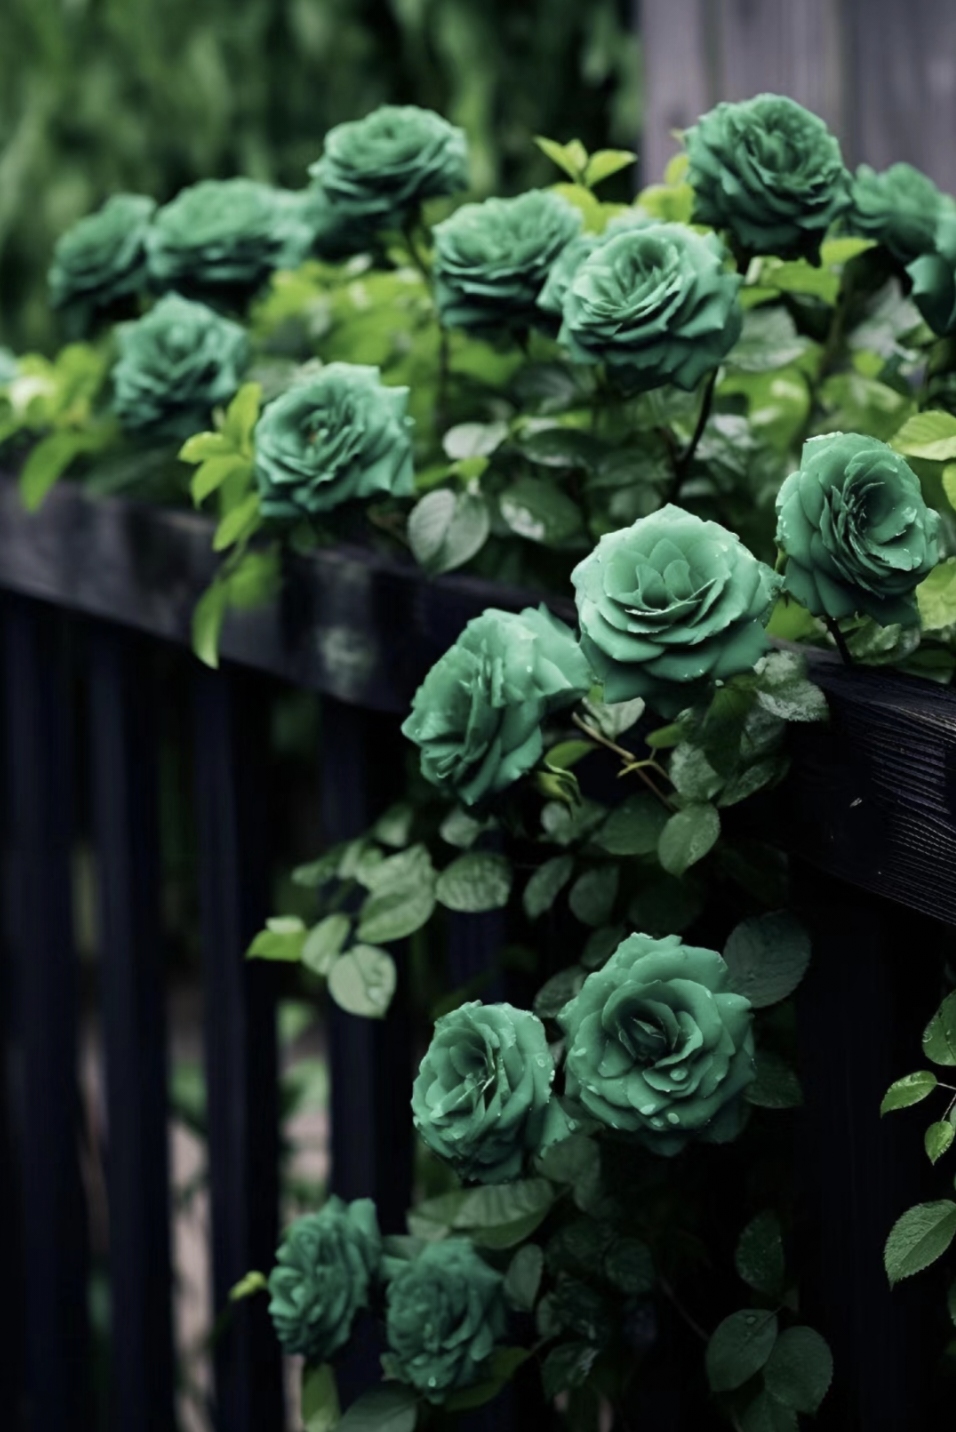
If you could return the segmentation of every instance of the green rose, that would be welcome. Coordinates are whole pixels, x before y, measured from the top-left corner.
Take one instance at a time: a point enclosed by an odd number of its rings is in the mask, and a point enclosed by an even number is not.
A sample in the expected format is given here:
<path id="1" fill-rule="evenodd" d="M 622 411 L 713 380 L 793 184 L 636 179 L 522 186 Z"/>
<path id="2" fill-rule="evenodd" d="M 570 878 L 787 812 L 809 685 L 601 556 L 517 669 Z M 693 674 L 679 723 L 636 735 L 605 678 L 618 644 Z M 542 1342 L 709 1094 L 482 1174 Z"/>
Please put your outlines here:
<path id="1" fill-rule="evenodd" d="M 134 194 L 120 193 L 112 196 L 97 212 L 77 221 L 57 242 L 48 278 L 52 306 L 75 308 L 86 320 L 92 310 L 108 306 L 117 300 L 140 291 L 146 284 L 146 237 L 155 205 L 151 198 Z"/>
<path id="2" fill-rule="evenodd" d="M 704 683 L 751 669 L 769 645 L 762 625 L 768 617 L 779 584 L 773 573 L 744 547 L 737 537 L 715 522 L 703 520 L 670 504 L 625 529 L 606 535 L 572 573 L 584 652 L 604 684 L 605 700 L 614 702 L 643 697 L 664 716 L 690 706 Z"/>
<path id="3" fill-rule="evenodd" d="M 546 714 L 576 702 L 588 692 L 593 678 L 570 629 L 543 608 L 525 610 L 518 615 L 491 608 L 469 622 L 456 643 L 433 666 L 413 699 L 412 711 L 401 730 L 421 748 L 421 768 L 426 780 L 470 805 L 505 788 L 536 765 L 543 752 L 541 724 Z"/>
<path id="4" fill-rule="evenodd" d="M 764 93 L 741 103 L 720 103 L 684 134 L 689 162 L 688 180 L 695 192 L 695 221 L 730 230 L 742 251 L 760 254 L 816 257 L 823 235 L 848 204 L 849 176 L 843 163 L 839 145 L 823 121 L 789 98 Z"/>
<path id="5" fill-rule="evenodd" d="M 468 187 L 467 141 L 464 132 L 433 112 L 413 106 L 382 105 L 360 120 L 343 123 L 332 128 L 325 137 L 322 158 L 310 167 L 309 173 L 335 213 L 371 231 L 385 227 L 402 228 L 418 204 L 428 198 L 453 194 Z"/>
<path id="6" fill-rule="evenodd" d="M 400 1267 L 388 1284 L 386 1329 L 389 1352 L 382 1358 L 386 1373 L 418 1389 L 431 1402 L 440 1403 L 448 1393 L 471 1386 L 482 1378 L 495 1343 L 505 1335 L 507 1319 L 502 1276 L 489 1267 L 466 1239 L 448 1239 L 426 1245 L 414 1259 Z"/>
<path id="7" fill-rule="evenodd" d="M 386 493 L 404 497 L 411 494 L 413 483 L 411 436 L 412 420 L 407 416 L 408 388 L 384 386 L 376 367 L 333 362 L 267 404 L 255 428 L 255 471 L 261 498 L 261 510 L 266 517 L 292 520 L 324 513 L 350 500 Z"/>
<path id="8" fill-rule="evenodd" d="M 736 298 L 742 279 L 724 269 L 725 251 L 715 234 L 699 235 L 683 225 L 663 224 L 631 228 L 598 245 L 579 267 L 565 292 L 560 338 L 576 360 L 626 366 L 630 379 L 642 391 L 670 383 L 692 390 L 704 374 L 715 367 L 739 337 L 743 315 Z"/>
<path id="9" fill-rule="evenodd" d="M 228 402 L 240 386 L 242 371 L 247 359 L 247 341 L 244 329 L 203 305 L 174 294 L 165 295 L 144 318 L 118 326 L 117 339 L 120 357 L 113 370 L 114 406 L 124 428 L 181 438 L 208 426 L 213 407 Z"/>
<path id="10" fill-rule="evenodd" d="M 540 1145 L 555 1070 L 543 1026 L 537 1016 L 504 1003 L 485 1005 L 473 1000 L 439 1019 L 413 1088 L 412 1103 L 415 1124 L 429 1148 L 451 1164 L 464 1179 L 501 1183 L 519 1176 L 526 1151 L 535 1151 Z"/>
<path id="11" fill-rule="evenodd" d="M 436 299 L 444 324 L 453 327 L 476 330 L 499 327 L 524 328 L 545 320 L 536 303 L 552 267 L 564 248 L 577 237 L 582 224 L 579 212 L 551 191 L 532 190 L 511 199 L 494 198 L 463 206 L 434 229 L 435 249 L 433 271 Z"/>
<path id="12" fill-rule="evenodd" d="M 577 996 L 557 1016 L 567 1040 L 566 1085 L 567 1094 L 608 1128 L 634 1135 L 657 1153 L 675 1155 L 693 1138 L 719 1143 L 733 1137 L 740 1128 L 739 1095 L 755 1076 L 751 1006 L 748 998 L 727 990 L 727 966 L 716 952 L 683 945 L 676 934 L 659 939 L 636 933 L 622 943 L 602 969 L 589 974 Z"/>
<path id="13" fill-rule="evenodd" d="M 925 174 L 906 163 L 896 163 L 880 173 L 865 164 L 858 167 L 851 189 L 851 206 L 845 221 L 850 232 L 879 242 L 899 261 L 905 264 L 933 248 L 937 225 L 944 211 L 952 208 L 952 203 Z"/>
<path id="14" fill-rule="evenodd" d="M 950 336 L 956 333 L 956 213 L 950 204 L 945 204 L 938 218 L 932 251 L 921 255 L 907 266 L 907 272 L 912 282 L 912 298 L 926 323 L 938 336 Z"/>
<path id="15" fill-rule="evenodd" d="M 565 297 L 572 281 L 583 263 L 593 252 L 617 234 L 629 229 L 645 227 L 655 221 L 641 209 L 631 208 L 626 213 L 618 215 L 608 223 L 602 233 L 588 231 L 581 233 L 562 250 L 552 266 L 538 299 L 538 305 L 549 314 L 562 315 Z"/>
<path id="16" fill-rule="evenodd" d="M 277 1262 L 269 1277 L 269 1310 L 279 1342 L 289 1354 L 300 1354 L 313 1361 L 324 1361 L 347 1343 L 356 1314 L 369 1306 L 369 1286 L 378 1273 L 382 1250 L 374 1202 L 363 1198 L 347 1204 L 333 1195 L 319 1212 L 300 1218 L 289 1227 L 277 1253 Z"/>
<path id="17" fill-rule="evenodd" d="M 315 231 L 303 196 L 245 178 L 204 180 L 185 189 L 157 213 L 147 241 L 150 276 L 157 286 L 195 289 L 256 288 L 276 269 L 298 267 L 310 252 Z"/>
<path id="18" fill-rule="evenodd" d="M 882 624 L 916 624 L 919 618 L 913 591 L 937 562 L 938 514 L 925 505 L 918 479 L 905 460 L 880 440 L 864 435 L 835 433 L 809 439 L 803 447 L 800 468 L 784 481 L 777 498 L 777 543 L 787 555 L 785 589 L 810 612 L 836 620 L 862 612 Z"/>

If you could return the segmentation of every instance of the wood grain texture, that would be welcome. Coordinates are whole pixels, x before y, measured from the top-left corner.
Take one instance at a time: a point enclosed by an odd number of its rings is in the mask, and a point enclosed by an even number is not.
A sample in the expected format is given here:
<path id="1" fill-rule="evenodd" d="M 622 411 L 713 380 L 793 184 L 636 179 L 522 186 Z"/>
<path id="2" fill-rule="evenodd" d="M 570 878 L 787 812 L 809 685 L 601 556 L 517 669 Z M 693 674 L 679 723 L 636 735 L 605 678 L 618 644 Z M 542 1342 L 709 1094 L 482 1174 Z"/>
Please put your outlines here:
<path id="1" fill-rule="evenodd" d="M 826 691 L 834 715 L 830 728 L 794 729 L 795 772 L 764 817 L 764 829 L 777 832 L 792 851 L 851 883 L 956 924 L 956 692 L 874 668 L 848 671 L 826 654 L 811 654 L 814 675 Z M 467 621 L 490 605 L 518 610 L 536 597 L 460 575 L 428 580 L 413 564 L 356 549 L 334 548 L 289 561 L 283 599 L 268 609 L 240 614 L 225 629 L 222 654 L 229 660 L 371 710 L 404 714 L 417 685 L 432 662 L 454 641 Z M 55 491 L 37 516 L 25 516 L 8 479 L 0 479 L 0 589 L 37 596 L 68 609 L 108 618 L 181 644 L 189 644 L 189 612 L 215 567 L 209 520 L 195 514 L 145 508 L 119 499 L 91 500 L 67 483 Z M 553 608 L 573 621 L 571 602 L 556 601 Z M 761 819 L 760 800 L 748 804 Z"/>
<path id="2" fill-rule="evenodd" d="M 640 167 L 642 182 L 646 184 L 660 181 L 669 158 L 678 152 L 680 145 L 673 132 L 687 128 L 711 105 L 716 81 L 710 70 L 714 59 L 708 16 L 710 12 L 707 0 L 640 0 L 638 20 L 644 57 L 644 107 Z"/>

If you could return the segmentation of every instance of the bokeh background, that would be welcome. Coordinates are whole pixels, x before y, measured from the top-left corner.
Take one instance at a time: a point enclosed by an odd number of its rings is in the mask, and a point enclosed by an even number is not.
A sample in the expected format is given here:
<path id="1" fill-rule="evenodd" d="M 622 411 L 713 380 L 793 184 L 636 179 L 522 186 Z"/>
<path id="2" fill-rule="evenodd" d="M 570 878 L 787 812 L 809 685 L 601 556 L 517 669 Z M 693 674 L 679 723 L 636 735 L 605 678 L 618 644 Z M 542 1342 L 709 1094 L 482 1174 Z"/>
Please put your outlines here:
<path id="1" fill-rule="evenodd" d="M 636 145 L 641 115 L 640 53 L 630 0 L 3 0 L 0 4 L 0 343 L 16 349 L 52 347 L 57 337 L 47 310 L 44 278 L 54 240 L 67 226 L 120 188 L 144 192 L 162 201 L 196 179 L 242 174 L 299 188 L 329 126 L 361 115 L 383 101 L 433 107 L 466 129 L 471 146 L 473 187 L 478 194 L 511 192 L 558 176 L 531 141 L 534 135 L 580 136 L 588 147 Z"/>

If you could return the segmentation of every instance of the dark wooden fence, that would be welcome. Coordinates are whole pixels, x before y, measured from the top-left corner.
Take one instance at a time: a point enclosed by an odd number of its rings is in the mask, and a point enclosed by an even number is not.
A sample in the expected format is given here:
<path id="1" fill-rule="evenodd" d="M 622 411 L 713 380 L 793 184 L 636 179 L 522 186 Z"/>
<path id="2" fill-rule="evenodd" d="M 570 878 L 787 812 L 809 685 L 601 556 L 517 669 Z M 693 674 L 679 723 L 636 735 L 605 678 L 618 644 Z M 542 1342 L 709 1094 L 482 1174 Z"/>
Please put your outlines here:
<path id="1" fill-rule="evenodd" d="M 218 673 L 200 667 L 185 650 L 192 604 L 213 570 L 206 519 L 57 488 L 38 516 L 25 516 L 11 480 L 0 479 L 4 880 L 0 994 L 3 1016 L 0 1113 L 0 1262 L 9 1317 L 0 1368 L 1 1425 L 36 1432 L 91 1429 L 83 1131 L 77 1082 L 77 988 L 71 863 L 79 820 L 94 848 L 98 898 L 99 1005 L 106 1065 L 111 1323 L 110 1429 L 114 1432 L 168 1432 L 173 1425 L 169 1187 L 156 731 L 169 697 L 155 660 L 176 651 L 189 695 L 202 952 L 215 1307 L 245 1270 L 270 1266 L 277 1228 L 277 1090 L 273 968 L 244 961 L 244 947 L 268 911 L 270 766 L 265 717 L 276 678 L 321 694 L 323 727 L 316 795 L 327 840 L 353 835 L 388 798 L 400 716 L 425 669 L 484 604 L 516 605 L 522 597 L 460 577 L 428 582 L 413 567 L 344 548 L 289 559 L 283 595 L 275 609 L 229 619 Z M 956 694 L 893 675 L 846 671 L 821 655 L 813 667 L 833 706 L 830 731 L 805 733 L 792 776 L 775 802 L 774 823 L 794 857 L 796 892 L 816 933 L 816 960 L 800 999 L 801 1071 L 808 1104 L 798 1117 L 802 1254 L 807 1315 L 832 1340 L 839 1368 L 835 1393 L 819 1426 L 853 1432 L 929 1426 L 931 1366 L 941 1347 L 930 1281 L 889 1293 L 881 1269 L 881 1244 L 894 1217 L 922 1195 L 920 1134 L 905 1117 L 882 1127 L 876 1113 L 885 1085 L 919 1060 L 919 1031 L 939 992 L 941 960 L 956 913 Z M 381 1025 L 331 1014 L 332 1185 L 345 1196 L 374 1195 L 387 1230 L 400 1228 L 411 1185 L 410 1034 L 400 1008 Z M 241 1307 L 215 1348 L 219 1432 L 280 1432 L 283 1415 L 279 1358 L 261 1298 Z M 466 977 L 489 961 L 497 939 L 493 921 L 453 925 L 448 956 L 453 974 Z M 652 1432 L 684 1427 L 673 1409 Z"/>
<path id="2" fill-rule="evenodd" d="M 657 181 L 678 145 L 671 131 L 684 128 L 719 100 L 740 100 L 765 90 L 789 95 L 825 118 L 838 135 L 851 165 L 864 160 L 879 168 L 902 159 L 925 169 L 947 192 L 956 192 L 956 149 L 949 139 L 956 128 L 956 8 L 947 0 L 711 0 L 636 0 L 644 57 L 645 82 L 641 160 L 645 182 Z"/>

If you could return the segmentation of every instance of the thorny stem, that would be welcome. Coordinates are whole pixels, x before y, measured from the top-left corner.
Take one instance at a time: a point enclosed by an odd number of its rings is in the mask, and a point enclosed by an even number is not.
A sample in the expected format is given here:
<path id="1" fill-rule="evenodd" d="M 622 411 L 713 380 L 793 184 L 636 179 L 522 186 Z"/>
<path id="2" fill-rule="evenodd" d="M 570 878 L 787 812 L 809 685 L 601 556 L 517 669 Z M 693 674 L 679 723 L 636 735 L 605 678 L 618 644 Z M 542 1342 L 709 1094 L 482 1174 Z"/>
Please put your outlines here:
<path id="1" fill-rule="evenodd" d="M 686 1308 L 678 1297 L 671 1284 L 663 1276 L 660 1280 L 660 1288 L 680 1316 L 699 1339 L 705 1343 L 709 1342 L 709 1335 Z"/>
<path id="2" fill-rule="evenodd" d="M 667 780 L 666 772 L 653 759 L 636 760 L 634 753 L 620 746 L 581 718 L 578 713 L 573 713 L 572 722 L 590 738 L 615 754 L 623 761 L 624 767 L 618 775 L 636 774 L 660 802 L 670 809 L 671 803 L 668 797 L 659 790 L 647 773 L 648 766 Z"/>
<path id="3" fill-rule="evenodd" d="M 694 432 L 687 447 L 676 463 L 678 486 L 685 479 L 710 415 L 712 407 L 719 368 L 714 368 L 707 380 L 704 390 Z"/>
<path id="4" fill-rule="evenodd" d="M 824 623 L 832 636 L 845 666 L 852 667 L 853 663 L 852 657 L 844 635 L 841 630 L 837 621 L 833 617 L 825 616 Z"/>

